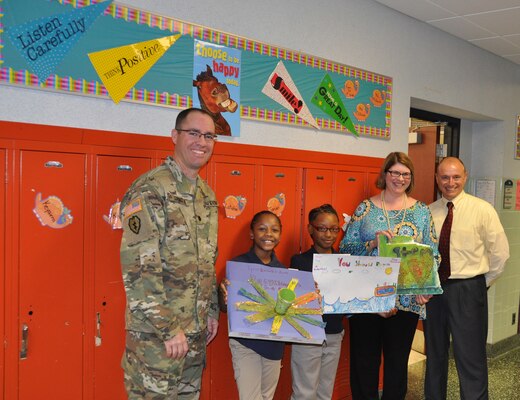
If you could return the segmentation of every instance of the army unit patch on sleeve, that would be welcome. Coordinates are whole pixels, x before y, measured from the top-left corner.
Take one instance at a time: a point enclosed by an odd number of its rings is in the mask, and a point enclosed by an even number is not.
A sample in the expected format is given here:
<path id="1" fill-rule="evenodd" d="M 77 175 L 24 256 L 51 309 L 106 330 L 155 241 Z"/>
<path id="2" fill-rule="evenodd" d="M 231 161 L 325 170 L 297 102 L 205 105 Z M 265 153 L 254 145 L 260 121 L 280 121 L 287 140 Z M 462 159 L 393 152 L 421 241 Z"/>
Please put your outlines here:
<path id="1" fill-rule="evenodd" d="M 124 212 L 123 214 L 125 219 L 129 217 L 131 215 L 142 210 L 141 198 L 133 199 L 130 203 L 125 206 Z"/>
<path id="2" fill-rule="evenodd" d="M 141 220 L 138 216 L 134 215 L 128 219 L 128 224 L 129 228 L 133 233 L 138 234 L 141 228 Z"/>

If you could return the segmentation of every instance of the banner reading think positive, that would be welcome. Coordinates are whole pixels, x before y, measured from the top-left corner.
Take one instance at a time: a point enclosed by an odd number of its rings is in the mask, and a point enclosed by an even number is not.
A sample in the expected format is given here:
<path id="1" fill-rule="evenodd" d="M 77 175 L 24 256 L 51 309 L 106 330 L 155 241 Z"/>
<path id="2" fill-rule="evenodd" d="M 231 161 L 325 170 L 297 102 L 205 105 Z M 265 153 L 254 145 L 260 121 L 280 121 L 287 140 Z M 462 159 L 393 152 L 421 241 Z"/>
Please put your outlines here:
<path id="1" fill-rule="evenodd" d="M 88 54 L 91 62 L 114 102 L 118 104 L 130 90 L 165 53 L 178 39 L 182 35 L 178 34 L 161 38 L 133 44 L 100 51 Z"/>

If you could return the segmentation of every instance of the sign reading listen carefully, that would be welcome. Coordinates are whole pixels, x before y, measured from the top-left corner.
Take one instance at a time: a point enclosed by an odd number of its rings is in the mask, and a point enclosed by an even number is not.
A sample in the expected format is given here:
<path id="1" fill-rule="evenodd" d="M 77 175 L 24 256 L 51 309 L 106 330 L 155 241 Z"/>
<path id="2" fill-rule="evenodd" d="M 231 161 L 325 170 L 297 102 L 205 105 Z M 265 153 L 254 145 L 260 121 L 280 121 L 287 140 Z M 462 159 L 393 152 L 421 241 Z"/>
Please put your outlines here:
<path id="1" fill-rule="evenodd" d="M 6 32 L 12 43 L 24 58 L 38 77 L 39 82 L 44 82 L 53 72 L 73 46 L 111 2 L 111 0 L 90 6 L 77 9 L 72 12 L 45 17 L 10 27 Z"/>

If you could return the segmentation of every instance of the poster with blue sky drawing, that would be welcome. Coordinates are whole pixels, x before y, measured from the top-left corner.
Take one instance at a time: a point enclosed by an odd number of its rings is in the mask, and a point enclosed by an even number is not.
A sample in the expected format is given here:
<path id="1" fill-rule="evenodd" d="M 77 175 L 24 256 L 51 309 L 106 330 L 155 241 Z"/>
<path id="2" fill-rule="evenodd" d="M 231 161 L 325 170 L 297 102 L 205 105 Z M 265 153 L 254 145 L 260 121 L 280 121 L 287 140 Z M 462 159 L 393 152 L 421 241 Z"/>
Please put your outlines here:
<path id="1" fill-rule="evenodd" d="M 352 256 L 341 254 L 315 254 L 313 262 L 313 275 L 322 296 L 323 314 L 348 313 L 371 313 L 388 311 L 395 306 L 396 292 L 400 263 L 400 258 L 356 256 Z"/>

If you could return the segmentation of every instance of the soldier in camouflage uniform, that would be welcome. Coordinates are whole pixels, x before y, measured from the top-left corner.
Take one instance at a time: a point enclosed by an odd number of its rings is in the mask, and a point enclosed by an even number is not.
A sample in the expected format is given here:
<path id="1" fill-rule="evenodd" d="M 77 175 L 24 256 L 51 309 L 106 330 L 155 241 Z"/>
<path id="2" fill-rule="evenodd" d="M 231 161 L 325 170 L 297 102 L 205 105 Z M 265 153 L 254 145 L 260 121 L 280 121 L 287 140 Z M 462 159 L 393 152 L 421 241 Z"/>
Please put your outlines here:
<path id="1" fill-rule="evenodd" d="M 126 348 L 122 362 L 129 399 L 198 399 L 202 373 L 205 363 L 206 345 L 215 337 L 218 327 L 218 307 L 214 265 L 217 251 L 217 203 L 213 191 L 198 175 L 199 170 L 205 165 L 211 156 L 216 138 L 213 119 L 200 109 L 189 109 L 181 112 L 172 131 L 172 139 L 175 144 L 174 154 L 161 165 L 138 178 L 130 187 L 121 203 L 123 230 L 121 249 L 121 264 L 127 300 L 126 319 Z"/>

